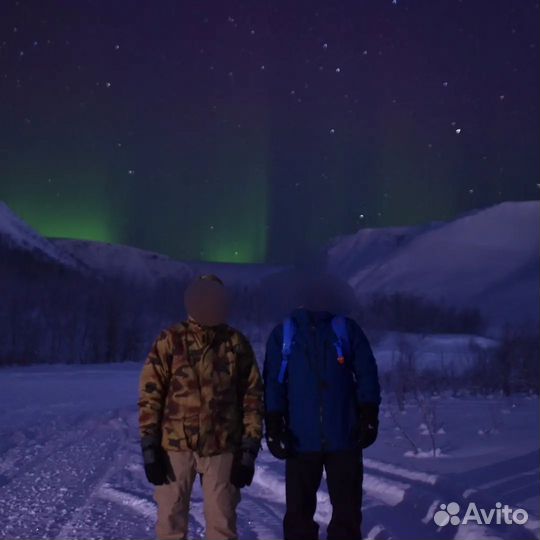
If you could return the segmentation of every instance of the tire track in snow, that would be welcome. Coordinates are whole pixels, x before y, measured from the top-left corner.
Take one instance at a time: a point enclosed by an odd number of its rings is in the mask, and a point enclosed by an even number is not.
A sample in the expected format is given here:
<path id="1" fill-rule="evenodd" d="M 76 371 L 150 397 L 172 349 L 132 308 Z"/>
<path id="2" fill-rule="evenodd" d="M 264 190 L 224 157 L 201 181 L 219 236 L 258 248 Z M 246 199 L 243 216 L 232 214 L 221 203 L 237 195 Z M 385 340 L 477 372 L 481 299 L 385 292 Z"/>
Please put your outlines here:
<path id="1" fill-rule="evenodd" d="M 102 491 L 113 497 L 115 490 L 111 487 L 109 492 L 107 489 L 109 486 L 107 482 L 110 477 L 116 472 L 118 466 L 125 462 L 126 457 L 125 447 L 120 449 L 119 453 L 111 465 L 106 469 L 104 473 L 97 481 L 82 505 L 77 508 L 71 515 L 68 521 L 65 522 L 56 537 L 56 540 L 65 540 L 75 538 L 78 534 L 80 528 L 79 523 L 83 514 L 92 504 L 95 497 L 100 495 Z"/>
<path id="2" fill-rule="evenodd" d="M 3 485 L 39 466 L 40 463 L 60 451 L 78 442 L 82 438 L 93 434 L 101 425 L 94 419 L 78 418 L 68 425 L 64 425 L 51 434 L 50 425 L 46 425 L 49 430 L 47 434 L 48 438 L 41 444 L 41 432 L 30 439 L 22 430 L 11 433 L 9 437 L 18 439 L 16 444 L 6 450 L 0 463 L 0 473 L 4 479 Z M 34 431 L 30 429 L 25 431 Z"/>
<path id="3" fill-rule="evenodd" d="M 244 540 L 253 539 L 265 540 L 274 539 L 282 538 L 282 512 L 276 512 L 276 508 L 269 504 L 267 500 L 259 498 L 256 494 L 252 493 L 252 487 L 242 490 L 242 501 L 238 508 L 238 536 Z"/>
<path id="4" fill-rule="evenodd" d="M 128 427 L 111 424 L 112 420 L 109 414 L 104 423 L 94 419 L 81 423 L 89 428 L 84 430 L 79 426 L 74 436 L 72 431 L 62 433 L 64 437 L 55 439 L 53 445 L 49 447 L 23 469 L 19 469 L 13 478 L 17 482 L 10 482 L 0 487 L 0 536 L 12 538 L 56 538 L 59 533 L 86 502 L 96 483 L 111 472 L 116 466 L 115 452 L 124 443 Z"/>
<path id="5" fill-rule="evenodd" d="M 437 482 L 438 476 L 433 474 L 407 469 L 403 467 L 378 461 L 373 459 L 363 457 L 364 468 L 371 469 L 398 477 L 402 479 L 415 481 L 428 484 L 433 485 Z"/>

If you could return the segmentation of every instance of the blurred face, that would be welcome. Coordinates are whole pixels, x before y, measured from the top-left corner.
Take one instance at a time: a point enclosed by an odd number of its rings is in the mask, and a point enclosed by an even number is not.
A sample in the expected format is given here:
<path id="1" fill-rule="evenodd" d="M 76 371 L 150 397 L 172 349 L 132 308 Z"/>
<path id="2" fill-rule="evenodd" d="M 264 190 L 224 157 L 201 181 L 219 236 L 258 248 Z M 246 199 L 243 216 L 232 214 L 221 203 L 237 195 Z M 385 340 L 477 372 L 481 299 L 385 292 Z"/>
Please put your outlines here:
<path id="1" fill-rule="evenodd" d="M 229 313 L 229 296 L 227 290 L 222 284 L 209 280 L 202 280 L 198 279 L 189 285 L 185 293 L 185 305 L 188 315 L 198 323 L 204 326 L 214 326 L 226 323 Z"/>
<path id="2" fill-rule="evenodd" d="M 322 274 L 322 275 L 307 276 L 301 284 L 298 292 L 299 300 L 299 306 L 303 307 L 308 310 L 318 312 L 323 311 L 334 312 L 340 310 L 340 305 L 344 303 L 340 299 L 341 293 L 338 286 L 339 284 L 335 278 L 329 275 Z"/>

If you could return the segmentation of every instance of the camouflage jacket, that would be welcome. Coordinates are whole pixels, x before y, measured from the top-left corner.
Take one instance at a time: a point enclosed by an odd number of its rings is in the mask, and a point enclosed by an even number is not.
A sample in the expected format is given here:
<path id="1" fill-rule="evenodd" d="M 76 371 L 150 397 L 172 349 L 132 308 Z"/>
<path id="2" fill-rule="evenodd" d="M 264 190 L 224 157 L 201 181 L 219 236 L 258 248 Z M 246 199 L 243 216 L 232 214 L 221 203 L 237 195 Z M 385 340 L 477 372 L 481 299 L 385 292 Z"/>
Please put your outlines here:
<path id="1" fill-rule="evenodd" d="M 226 325 L 212 328 L 202 327 L 191 321 L 187 321 L 163 331 L 154 344 L 145 362 L 140 380 L 139 421 L 141 436 L 161 436 L 162 446 L 169 451 L 192 450 L 203 456 L 236 450 L 244 443 L 258 445 L 262 436 L 263 400 L 262 381 L 253 351 L 247 339 L 239 332 Z"/>

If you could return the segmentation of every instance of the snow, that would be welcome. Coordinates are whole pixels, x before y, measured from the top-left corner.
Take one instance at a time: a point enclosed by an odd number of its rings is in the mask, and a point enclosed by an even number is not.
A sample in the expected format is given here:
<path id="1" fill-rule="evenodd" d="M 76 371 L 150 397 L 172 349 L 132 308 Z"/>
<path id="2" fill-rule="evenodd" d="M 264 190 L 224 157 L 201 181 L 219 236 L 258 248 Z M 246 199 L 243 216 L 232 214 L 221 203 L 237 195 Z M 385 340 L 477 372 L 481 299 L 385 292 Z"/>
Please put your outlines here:
<path id="1" fill-rule="evenodd" d="M 440 448 L 435 448 L 435 452 L 432 450 L 425 450 L 427 451 L 420 450 L 417 452 L 409 451 L 404 452 L 404 456 L 412 458 L 432 458 L 437 457 L 435 458 L 449 457 L 442 452 Z"/>
<path id="2" fill-rule="evenodd" d="M 103 242 L 62 238 L 44 238 L 21 219 L 0 200 L 0 248 L 6 248 L 10 251 L 22 251 L 40 259 L 63 266 L 91 272 L 96 276 L 121 277 L 126 280 L 151 284 L 164 279 L 184 280 L 201 273 L 215 273 L 221 276 L 228 285 L 236 286 L 256 282 L 268 275 L 284 268 L 276 265 L 191 262 L 178 261 L 164 255 L 124 245 Z"/>
<path id="3" fill-rule="evenodd" d="M 392 252 L 416 233 L 416 228 L 399 227 L 397 228 L 362 229 L 355 234 L 340 237 L 334 240 L 328 250 L 328 260 L 331 269 L 341 275 L 349 277 L 362 268 L 374 264 L 379 260 L 390 255 Z"/>
<path id="4" fill-rule="evenodd" d="M 380 525 L 375 525 L 372 529 L 371 528 L 367 534 L 366 539 L 367 540 L 375 539 L 379 538 L 383 538 L 383 536 L 379 536 L 380 534 L 384 534 L 384 529 L 385 528 Z"/>
<path id="5" fill-rule="evenodd" d="M 470 366 L 474 359 L 471 347 L 487 350 L 498 346 L 498 341 L 480 336 L 461 334 L 444 335 L 434 334 L 426 335 L 405 333 L 389 332 L 374 346 L 379 370 L 384 371 L 391 369 L 399 358 L 400 349 L 413 350 L 416 365 L 420 370 L 429 367 L 440 369 L 450 367 L 454 368 L 456 373 Z"/>
<path id="6" fill-rule="evenodd" d="M 0 373 L 0 537 L 16 539 L 42 538 L 53 539 L 149 539 L 154 537 L 155 504 L 142 467 L 138 440 L 136 403 L 140 362 L 121 364 L 74 366 L 58 365 L 3 369 Z M 537 537 L 539 492 L 538 447 L 539 421 L 538 398 L 514 396 L 511 400 L 498 396 L 461 398 L 439 397 L 438 408 L 446 433 L 437 435 L 437 446 L 444 449 L 445 459 L 432 458 L 412 459 L 403 455 L 407 448 L 407 442 L 394 440 L 394 426 L 386 413 L 392 405 L 392 396 L 384 395 L 379 440 L 364 453 L 364 530 L 367 538 L 421 539 L 448 538 L 479 539 L 483 538 L 524 539 Z M 242 540 L 282 538 L 281 522 L 285 508 L 284 463 L 274 460 L 265 447 L 258 459 L 253 485 L 243 491 L 239 511 L 239 536 Z M 471 525 L 438 529 L 431 519 L 439 503 L 462 502 L 462 509 L 470 501 L 489 509 L 497 502 L 527 509 L 531 520 L 524 526 Z M 190 519 L 191 538 L 204 538 L 203 502 L 200 487 L 195 481 Z M 487 419 L 491 407 L 510 410 L 498 434 L 486 439 L 475 434 Z M 323 539 L 332 510 L 324 480 L 318 495 L 317 518 Z M 423 438 L 416 432 L 422 417 L 413 403 L 408 403 L 400 420 L 411 436 Z"/>
<path id="7" fill-rule="evenodd" d="M 51 239 L 50 242 L 66 253 L 79 260 L 96 273 L 117 276 L 148 283 L 167 278 L 179 280 L 206 273 L 214 273 L 220 276 L 228 286 L 236 286 L 252 283 L 283 268 L 277 266 L 258 264 L 245 264 L 198 262 L 184 262 L 175 260 L 167 256 L 128 246 L 101 242 L 66 239 Z"/>
<path id="8" fill-rule="evenodd" d="M 90 270 L 99 275 L 104 274 L 111 276 L 119 276 L 141 282 L 150 283 L 169 277 L 179 280 L 190 276 L 194 273 L 187 264 L 172 259 L 163 255 L 127 246 L 94 241 L 66 239 L 51 239 L 50 242 L 61 250 L 84 263 Z"/>
<path id="9" fill-rule="evenodd" d="M 505 322 L 519 323 L 539 320 L 539 309 L 536 292 L 539 287 L 539 269 L 538 246 L 540 238 L 540 209 L 538 201 L 525 202 L 508 202 L 462 216 L 449 222 L 432 223 L 424 226 L 375 229 L 362 229 L 356 233 L 336 239 L 326 250 L 329 269 L 348 281 L 360 298 L 376 293 L 404 292 L 461 307 L 479 307 L 490 322 L 500 325 Z M 235 264 L 177 261 L 162 255 L 127 246 L 80 240 L 43 238 L 20 219 L 4 204 L 0 202 L 0 250 L 8 254 L 20 251 L 31 257 L 90 272 L 93 277 L 120 278 L 131 285 L 144 284 L 146 289 L 171 280 L 184 283 L 195 274 L 212 272 L 221 275 L 226 283 L 237 290 L 254 289 L 270 276 L 287 269 L 282 266 L 259 264 Z M 30 269 L 30 258 L 24 264 Z"/>
<path id="10" fill-rule="evenodd" d="M 0 250 L 5 247 L 10 251 L 15 250 L 19 250 L 36 256 L 40 259 L 48 262 L 52 262 L 71 267 L 76 267 L 79 263 L 69 255 L 65 253 L 51 242 L 41 236 L 14 213 L 9 208 L 6 204 L 0 201 Z"/>
<path id="11" fill-rule="evenodd" d="M 154 538 L 155 504 L 142 467 L 138 440 L 136 403 L 140 363 L 130 362 L 122 364 L 50 365 L 1 369 L 0 374 L 0 538 L 102 539 Z M 379 441 L 364 453 L 364 533 L 372 539 L 493 538 L 539 538 L 539 480 L 538 453 L 539 417 L 538 396 L 438 396 L 435 446 L 439 455 L 434 458 L 426 422 L 415 403 L 406 401 L 404 410 L 393 415 L 395 396 L 386 393 L 383 400 Z M 538 318 L 538 201 L 528 203 L 506 203 L 443 223 L 408 228 L 366 229 L 334 241 L 328 252 L 331 269 L 347 279 L 359 294 L 384 291 L 405 291 L 483 309 L 501 320 L 507 314 L 513 320 Z M 257 282 L 266 291 L 281 266 L 182 262 L 132 247 L 65 239 L 43 239 L 0 202 L 0 249 L 3 254 L 24 254 L 24 264 L 33 259 L 91 274 L 99 280 L 103 277 L 150 287 L 188 279 L 199 273 L 216 273 L 248 298 Z M 243 491 L 239 514 L 239 531 L 241 540 L 282 538 L 281 522 L 285 508 L 284 464 L 273 459 L 265 447 L 258 460 L 253 486 Z M 470 347 L 490 349 L 498 342 L 481 336 L 457 335 L 386 334 L 373 344 L 381 373 L 393 366 L 403 346 L 415 351 L 416 367 L 451 367 L 455 374 L 475 360 Z M 498 500 L 527 510 L 531 518 L 523 527 L 463 526 L 438 530 L 431 519 L 439 504 L 455 501 L 475 501 L 490 509 Z M 196 481 L 191 508 L 190 525 L 192 538 L 204 538 L 203 496 Z M 318 495 L 317 519 L 324 537 L 332 509 L 324 480 Z M 249 334 L 260 359 L 268 331 L 263 324 L 247 321 L 239 327 Z M 53 332 L 47 327 L 35 340 L 36 347 L 49 340 Z M 24 336 L 20 327 L 12 329 L 6 312 L 6 335 Z M 140 321 L 140 328 L 151 332 L 150 319 Z M 415 454 L 407 437 L 421 450 Z M 23 291 L 29 282 L 15 282 Z M 84 319 L 85 330 L 93 322 Z"/>
<path id="12" fill-rule="evenodd" d="M 337 239 L 327 251 L 331 269 L 346 279 L 360 296 L 379 292 L 399 292 L 415 294 L 435 300 L 442 300 L 459 307 L 480 307 L 489 318 L 526 321 L 539 319 L 537 296 L 531 293 L 539 289 L 539 266 L 538 247 L 540 240 L 540 203 L 536 201 L 523 202 L 505 202 L 492 207 L 467 214 L 447 223 L 435 223 L 422 227 L 373 229 L 363 229 L 355 234 Z"/>
<path id="13" fill-rule="evenodd" d="M 381 463 L 369 458 L 364 458 L 364 464 L 365 466 L 378 471 L 390 473 L 401 477 L 416 481 L 433 485 L 437 482 L 437 475 L 429 474 L 423 472 L 413 471 L 400 467 L 394 465 Z"/>
<path id="14" fill-rule="evenodd" d="M 497 536 L 490 534 L 488 528 L 480 525 L 474 524 L 468 524 L 464 525 L 459 525 L 457 532 L 455 536 L 455 540 L 502 540 L 502 536 Z"/>
<path id="15" fill-rule="evenodd" d="M 422 517 L 422 522 L 426 524 L 430 523 L 433 518 L 435 511 L 439 508 L 440 500 L 437 499 L 436 498 L 428 509 L 426 514 L 423 519 Z"/>

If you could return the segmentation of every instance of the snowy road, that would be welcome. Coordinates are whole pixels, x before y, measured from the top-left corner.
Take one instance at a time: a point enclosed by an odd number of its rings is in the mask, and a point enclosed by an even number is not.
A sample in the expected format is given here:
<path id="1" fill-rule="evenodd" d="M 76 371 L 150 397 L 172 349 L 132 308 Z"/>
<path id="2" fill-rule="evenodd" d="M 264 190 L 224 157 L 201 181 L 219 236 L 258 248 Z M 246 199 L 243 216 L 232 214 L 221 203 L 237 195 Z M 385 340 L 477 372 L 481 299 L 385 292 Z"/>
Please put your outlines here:
<path id="1" fill-rule="evenodd" d="M 153 539 L 155 505 L 141 465 L 135 408 L 138 366 L 107 366 L 23 368 L 0 371 L 0 538 L 27 539 Z M 510 504 L 538 505 L 538 451 L 527 437 L 537 440 L 538 432 L 522 436 L 517 448 L 507 436 L 487 441 L 485 455 L 480 444 L 461 447 L 454 441 L 454 457 L 435 459 L 406 459 L 391 424 L 382 416 L 381 439 L 365 456 L 364 533 L 366 537 L 381 540 L 390 538 L 424 540 L 439 538 L 528 540 L 539 536 L 538 515 L 531 514 L 528 525 L 456 526 L 436 527 L 432 518 L 440 503 L 474 501 L 490 508 L 498 496 Z M 259 459 L 254 484 L 243 492 L 239 513 L 240 539 L 281 539 L 281 521 L 284 510 L 284 487 L 283 466 L 264 451 Z M 204 538 L 204 521 L 200 488 L 196 481 L 190 516 L 191 538 Z M 319 493 L 317 515 L 322 539 L 332 511 L 324 484 Z M 529 400 L 520 405 L 521 416 L 515 413 L 513 425 L 528 421 L 527 410 L 538 406 L 538 400 Z"/>

